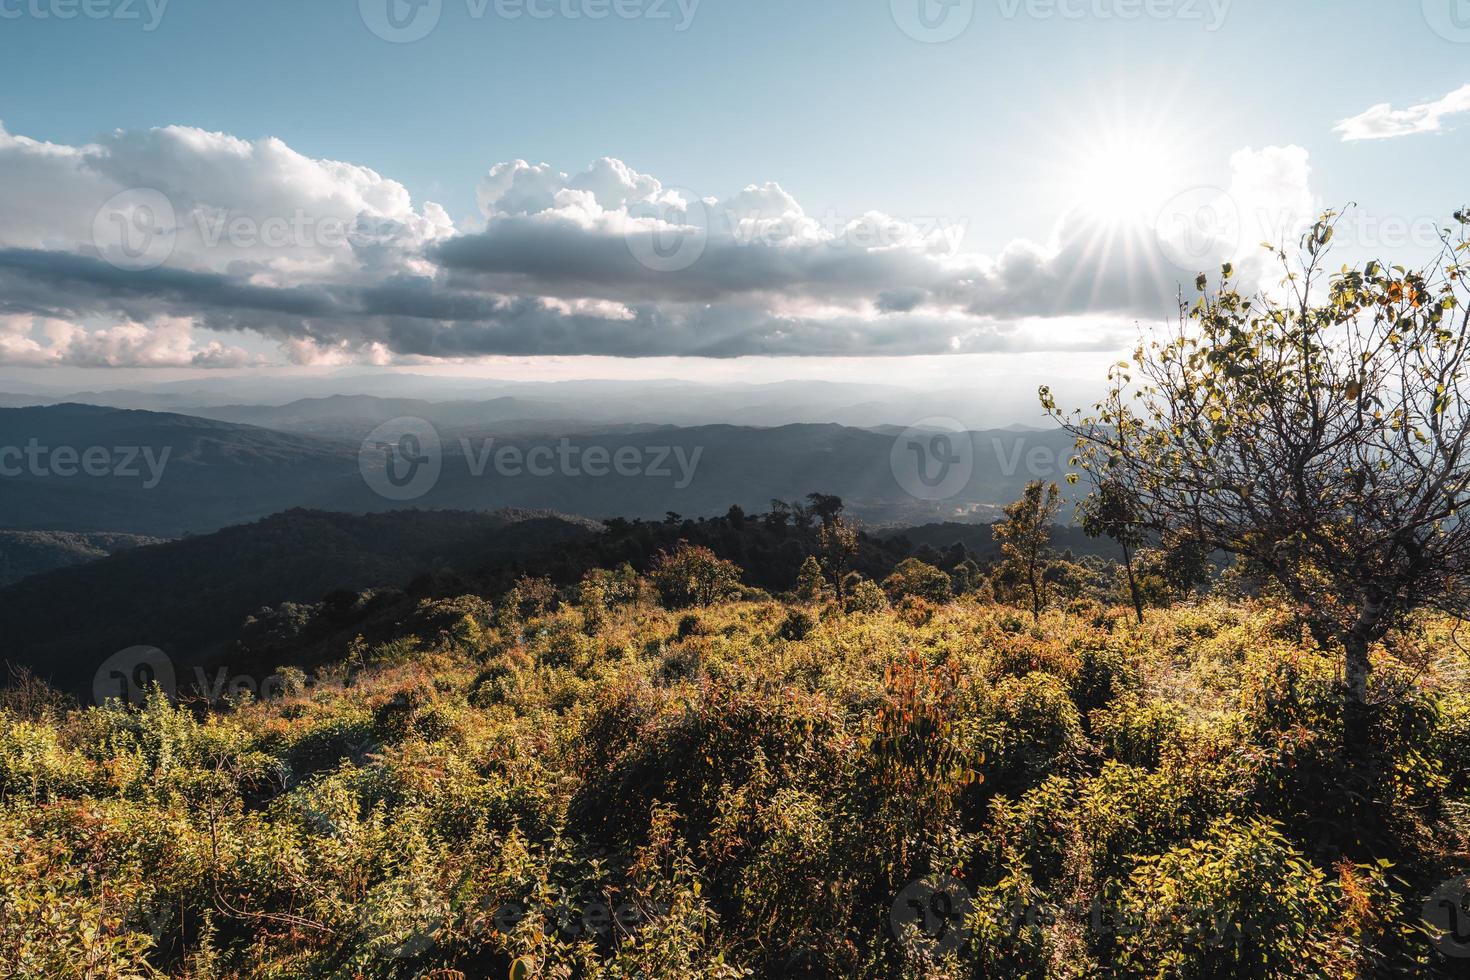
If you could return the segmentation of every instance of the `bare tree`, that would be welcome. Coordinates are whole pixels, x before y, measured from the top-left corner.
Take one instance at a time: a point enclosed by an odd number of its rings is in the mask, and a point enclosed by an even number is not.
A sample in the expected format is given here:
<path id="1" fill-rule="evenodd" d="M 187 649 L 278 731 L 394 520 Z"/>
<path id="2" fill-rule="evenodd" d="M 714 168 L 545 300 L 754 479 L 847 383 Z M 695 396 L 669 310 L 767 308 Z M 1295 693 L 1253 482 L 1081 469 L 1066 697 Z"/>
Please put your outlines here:
<path id="1" fill-rule="evenodd" d="M 1049 390 L 1041 389 L 1043 405 L 1078 438 L 1078 464 L 1097 482 L 1117 481 L 1135 501 L 1140 528 L 1158 534 L 1191 533 L 1204 545 L 1247 559 L 1279 582 L 1320 640 L 1341 643 L 1350 717 L 1362 720 L 1369 699 L 1370 649 L 1415 610 L 1427 607 L 1461 617 L 1470 607 L 1470 527 L 1458 513 L 1470 499 L 1470 323 L 1465 294 L 1466 229 L 1470 216 L 1461 212 L 1458 231 L 1444 233 L 1444 252 L 1423 272 L 1375 263 L 1327 274 L 1323 265 L 1338 218 L 1329 212 L 1303 238 L 1298 263 L 1273 249 L 1288 274 L 1281 285 L 1287 300 L 1240 293 L 1229 264 L 1213 294 L 1200 276 L 1198 303 L 1181 311 L 1178 330 L 1144 346 L 1110 372 L 1110 390 L 1091 416 L 1060 413 Z"/>

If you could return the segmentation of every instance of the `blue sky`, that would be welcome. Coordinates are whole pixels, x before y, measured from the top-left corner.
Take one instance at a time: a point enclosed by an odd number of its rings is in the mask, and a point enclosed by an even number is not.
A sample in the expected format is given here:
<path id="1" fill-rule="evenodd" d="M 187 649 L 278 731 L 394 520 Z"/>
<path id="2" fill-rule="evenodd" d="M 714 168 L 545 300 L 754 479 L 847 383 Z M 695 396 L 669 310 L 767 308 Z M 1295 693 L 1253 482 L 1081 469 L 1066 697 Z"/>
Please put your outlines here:
<path id="1" fill-rule="evenodd" d="M 1332 0 L 980 0 L 948 10 L 968 26 L 943 44 L 914 40 L 898 24 L 920 0 L 844 3 L 809 0 L 623 0 L 636 17 L 497 16 L 495 0 L 443 0 L 435 28 L 419 41 L 389 44 L 367 28 L 375 0 L 227 3 L 169 0 L 150 31 L 159 0 L 91 0 L 93 14 L 59 19 L 69 0 L 0 0 L 0 120 L 10 135 L 76 149 L 111 133 L 187 126 L 252 142 L 274 136 L 300 156 L 366 167 L 406 188 L 417 214 L 426 200 L 441 204 L 458 232 L 473 235 L 493 219 L 477 201 L 477 186 L 492 165 L 520 159 L 571 175 L 608 156 L 668 187 L 723 201 L 750 185 L 773 182 L 817 222 L 841 224 L 876 210 L 927 230 L 959 228 L 962 251 L 995 257 L 1020 240 L 1047 246 L 1079 204 L 1158 210 L 1151 191 L 1230 186 L 1280 170 L 1282 158 L 1262 157 L 1244 179 L 1231 160 L 1239 151 L 1295 147 L 1306 185 L 1284 192 L 1329 205 L 1355 201 L 1366 218 L 1345 243 L 1344 260 L 1384 247 L 1416 261 L 1425 249 L 1391 228 L 1445 217 L 1470 197 L 1463 175 L 1470 144 L 1458 102 L 1411 116 L 1365 119 L 1348 141 L 1333 127 L 1384 102 L 1398 110 L 1431 105 L 1470 83 L 1470 2 Z M 418 360 L 511 354 L 936 354 L 934 339 L 902 349 L 909 320 L 893 320 L 884 339 L 832 340 L 883 318 L 824 290 L 761 307 L 778 316 L 816 317 L 824 324 L 808 346 L 739 341 L 723 319 L 708 347 L 642 342 L 548 343 L 558 327 L 538 318 L 536 343 L 466 342 L 480 320 L 455 314 L 453 336 L 404 341 L 414 328 L 382 328 L 389 354 Z M 1109 299 L 1096 283 L 1097 304 L 1047 310 L 965 301 L 1004 335 L 1036 320 L 1065 320 L 1066 349 L 1084 350 L 1149 308 L 1136 293 Z M 528 270 L 507 268 L 503 252 L 468 247 L 451 271 L 499 297 L 533 295 L 545 301 L 638 304 L 637 288 L 527 285 Z M 297 328 L 241 316 L 195 319 L 196 334 L 263 357 Z M 154 321 L 136 302 L 124 311 L 100 303 L 84 308 L 13 311 L 95 330 Z M 657 299 L 684 305 L 711 297 L 739 306 L 740 337 L 761 332 L 749 295 L 730 296 L 728 283 L 704 283 Z M 242 265 L 175 254 L 170 266 L 237 275 Z M 897 273 L 883 297 L 851 298 L 898 317 L 885 304 L 904 287 Z M 43 230 L 8 244 L 62 249 Z M 132 171 L 127 186 L 151 187 L 168 176 Z M 189 162 L 140 152 L 136 159 L 186 169 Z M 580 319 L 565 329 L 582 338 L 600 332 Z M 585 14 L 589 0 L 549 0 Z M 175 303 L 157 317 L 193 317 Z M 307 329 L 334 345 L 344 333 Z M 264 262 L 279 287 L 284 265 Z M 958 354 L 986 353 L 963 338 Z"/>

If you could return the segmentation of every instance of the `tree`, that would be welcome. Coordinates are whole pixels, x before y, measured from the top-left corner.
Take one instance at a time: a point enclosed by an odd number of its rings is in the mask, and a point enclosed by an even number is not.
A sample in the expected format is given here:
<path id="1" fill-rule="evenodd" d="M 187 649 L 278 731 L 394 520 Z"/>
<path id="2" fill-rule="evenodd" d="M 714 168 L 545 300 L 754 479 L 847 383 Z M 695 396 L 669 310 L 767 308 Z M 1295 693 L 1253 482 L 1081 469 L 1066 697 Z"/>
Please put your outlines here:
<path id="1" fill-rule="evenodd" d="M 1077 463 L 1093 476 L 1125 485 L 1138 504 L 1141 527 L 1158 534 L 1188 533 L 1203 546 L 1236 555 L 1275 580 L 1322 642 L 1335 641 L 1343 649 L 1349 740 L 1363 736 L 1369 694 L 1370 648 L 1422 607 L 1461 617 L 1470 609 L 1470 526 L 1458 513 L 1470 498 L 1470 319 L 1465 294 L 1466 213 L 1460 212 L 1458 233 L 1445 232 L 1443 253 L 1422 272 L 1371 262 L 1328 275 L 1323 265 L 1338 217 L 1327 213 L 1305 234 L 1295 263 L 1281 249 L 1273 252 L 1286 271 L 1281 298 L 1241 293 L 1228 264 L 1215 292 L 1201 275 L 1198 302 L 1180 312 L 1178 330 L 1140 348 L 1110 372 L 1111 388 L 1091 417 L 1060 414 L 1048 389 L 1041 391 L 1043 403 L 1078 439 Z"/>
<path id="2" fill-rule="evenodd" d="M 951 597 L 951 583 L 948 575 L 938 568 L 914 558 L 908 558 L 899 563 L 883 583 L 883 588 L 892 601 L 897 602 L 908 595 L 938 603 L 948 602 Z"/>
<path id="3" fill-rule="evenodd" d="M 1007 519 L 993 526 L 993 535 L 1001 544 L 1002 556 L 1017 567 L 1027 586 L 1030 595 L 1033 620 L 1037 620 L 1045 601 L 1044 568 L 1049 547 L 1053 519 L 1061 504 L 1060 490 L 1055 483 L 1049 485 L 1037 480 L 1029 482 L 1018 500 L 1003 509 Z"/>
<path id="4" fill-rule="evenodd" d="M 650 575 L 664 605 L 671 609 L 710 605 L 734 595 L 739 589 L 741 572 L 738 566 L 717 556 L 707 547 L 690 545 L 687 541 L 680 541 L 673 553 L 660 552 Z"/>
<path id="5" fill-rule="evenodd" d="M 1144 623 L 1143 604 L 1134 571 L 1134 550 L 1144 543 L 1145 537 L 1139 523 L 1133 498 L 1125 486 L 1115 480 L 1104 480 L 1078 506 L 1079 523 L 1083 532 L 1092 538 L 1106 536 L 1119 544 L 1123 551 L 1127 585 L 1138 622 Z"/>
<path id="6" fill-rule="evenodd" d="M 822 572 L 821 566 L 817 558 L 809 555 L 804 561 L 799 571 L 795 592 L 799 600 L 812 603 L 824 601 L 832 590 Z"/>
<path id="7" fill-rule="evenodd" d="M 824 526 L 840 518 L 845 504 L 839 496 L 815 492 L 806 494 L 809 510 Z"/>
<path id="8" fill-rule="evenodd" d="M 984 573 L 978 564 L 966 557 L 953 566 L 950 572 L 953 591 L 958 595 L 966 595 L 982 588 L 987 583 Z"/>
<path id="9" fill-rule="evenodd" d="M 853 559 L 858 553 L 859 538 L 857 528 L 835 513 L 830 519 L 824 521 L 818 531 L 818 540 L 826 569 L 836 586 L 839 600 L 844 597 L 844 579 Z"/>
<path id="10" fill-rule="evenodd" d="M 1164 538 L 1162 550 L 1162 570 L 1165 580 L 1175 594 L 1186 596 L 1194 589 L 1209 582 L 1212 571 L 1209 546 L 1188 532 L 1172 532 Z"/>

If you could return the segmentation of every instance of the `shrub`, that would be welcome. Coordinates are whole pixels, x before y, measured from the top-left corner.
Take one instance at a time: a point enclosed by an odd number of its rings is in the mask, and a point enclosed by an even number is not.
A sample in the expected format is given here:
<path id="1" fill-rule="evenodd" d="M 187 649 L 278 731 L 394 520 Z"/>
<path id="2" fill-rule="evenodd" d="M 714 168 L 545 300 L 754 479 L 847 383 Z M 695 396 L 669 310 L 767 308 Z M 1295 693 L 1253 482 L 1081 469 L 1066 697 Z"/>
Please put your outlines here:
<path id="1" fill-rule="evenodd" d="M 1075 617 L 1022 618 L 1010 610 L 906 596 L 899 609 L 856 615 L 765 599 L 668 612 L 645 601 L 606 605 L 599 634 L 587 636 L 583 608 L 546 612 L 472 650 L 447 632 L 474 609 L 459 598 L 392 605 L 347 650 L 351 663 L 317 669 L 314 683 L 288 698 L 180 707 L 156 693 L 141 706 L 0 712 L 0 974 L 67 977 L 581 977 L 617 980 L 737 976 L 930 980 L 976 977 L 1455 976 L 1423 933 L 1424 897 L 1462 869 L 1470 704 L 1444 668 L 1418 682 L 1385 651 L 1375 674 L 1385 682 L 1366 772 L 1339 767 L 1335 663 L 1289 631 L 1289 616 L 1268 608 L 1204 605 L 1161 611 L 1111 634 Z M 941 882 L 970 903 L 941 946 L 895 924 L 910 885 Z M 1350 864 L 1384 857 L 1394 868 Z"/>
<path id="2" fill-rule="evenodd" d="M 830 597 L 832 589 L 822 572 L 820 563 L 815 556 L 807 556 L 799 570 L 795 594 L 800 601 L 811 603 L 821 602 Z"/>
<path id="3" fill-rule="evenodd" d="M 896 613 L 900 621 L 914 627 L 923 627 L 928 625 L 932 620 L 937 609 L 936 604 L 917 596 L 906 596 L 896 605 Z"/>
<path id="4" fill-rule="evenodd" d="M 998 773 L 998 785 L 1025 788 L 1036 784 L 1049 775 L 1069 772 L 1083 743 L 1078 713 L 1061 681 L 1050 674 L 1032 673 L 1022 677 L 1005 677 L 993 689 L 990 700 L 991 748 L 990 756 Z"/>
<path id="5" fill-rule="evenodd" d="M 1073 799 L 1074 785 L 1070 779 L 1052 775 L 1014 800 L 1005 796 L 996 796 L 990 803 L 988 824 L 984 840 L 996 869 L 1027 868 L 1034 880 L 1044 885 L 1061 876 L 1068 840 L 1068 829 L 1074 818 Z"/>
<path id="6" fill-rule="evenodd" d="M 698 615 L 691 613 L 686 613 L 679 618 L 676 629 L 676 639 L 681 641 L 693 636 L 707 634 L 707 629 Z"/>
<path id="7" fill-rule="evenodd" d="M 1080 654 L 1076 675 L 1072 683 L 1072 695 L 1080 711 L 1085 715 L 1112 702 L 1122 691 L 1132 687 L 1136 682 L 1133 669 L 1123 654 L 1109 648 L 1088 644 Z"/>
<path id="8" fill-rule="evenodd" d="M 816 619 L 806 610 L 792 609 L 786 616 L 778 629 L 778 635 L 783 639 L 789 641 L 797 641 L 804 640 L 816 626 Z"/>
<path id="9" fill-rule="evenodd" d="M 554 585 L 548 577 L 534 577 L 526 575 L 517 579 L 514 589 L 517 605 L 516 611 L 521 618 L 528 619 L 544 615 L 554 610 L 560 601 Z"/>
<path id="10" fill-rule="evenodd" d="M 640 577 L 630 565 L 624 563 L 614 570 L 598 568 L 586 572 L 579 586 L 579 600 L 586 605 L 594 599 L 607 608 L 639 602 L 642 586 Z"/>
<path id="11" fill-rule="evenodd" d="M 889 601 L 883 589 L 874 582 L 864 579 L 855 583 L 848 593 L 844 605 L 846 612 L 867 613 L 877 613 L 889 608 Z"/>
<path id="12" fill-rule="evenodd" d="M 1095 710 L 1088 716 L 1093 736 L 1107 755 L 1125 764 L 1150 769 L 1158 769 L 1166 747 L 1179 741 L 1185 725 L 1184 713 L 1177 705 L 1156 701 L 1142 703 L 1126 702 Z"/>
<path id="13" fill-rule="evenodd" d="M 1119 965 L 1131 976 L 1270 978 L 1283 976 L 1328 977 L 1355 976 L 1356 944 L 1344 934 L 1344 905 L 1324 874 L 1289 845 L 1279 826 L 1264 821 L 1222 820 L 1211 827 L 1204 838 L 1140 860 L 1122 893 L 1119 914 L 1127 924 L 1117 935 Z"/>
<path id="14" fill-rule="evenodd" d="M 0 710 L 0 799 L 11 797 L 29 799 L 42 802 L 81 794 L 100 783 L 85 757 L 62 746 L 55 729 L 47 725 L 14 719 Z"/>
<path id="15" fill-rule="evenodd" d="M 1455 799 L 1470 800 L 1470 694 L 1459 693 L 1444 698 L 1439 704 L 1439 715 L 1432 753 L 1444 760 L 1446 772 L 1452 780 L 1447 795 Z"/>

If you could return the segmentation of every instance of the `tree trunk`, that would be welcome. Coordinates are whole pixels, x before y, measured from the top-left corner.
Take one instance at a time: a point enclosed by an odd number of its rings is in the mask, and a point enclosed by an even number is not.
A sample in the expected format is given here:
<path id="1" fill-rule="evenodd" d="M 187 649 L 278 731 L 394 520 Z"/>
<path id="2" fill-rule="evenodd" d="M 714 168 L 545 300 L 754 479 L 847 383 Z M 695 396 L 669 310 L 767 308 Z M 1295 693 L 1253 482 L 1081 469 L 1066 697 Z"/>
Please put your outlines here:
<path id="1" fill-rule="evenodd" d="M 1039 615 L 1041 604 L 1041 599 L 1034 562 L 1028 562 L 1027 571 L 1028 583 L 1032 599 L 1033 622 L 1039 622 Z"/>
<path id="2" fill-rule="evenodd" d="M 1344 734 L 1348 749 L 1361 749 L 1365 747 L 1368 733 L 1368 685 L 1370 670 L 1369 648 L 1372 641 L 1378 637 L 1385 610 L 1382 596 L 1374 591 L 1364 595 L 1357 622 L 1342 639 L 1345 651 L 1344 675 L 1347 693 L 1344 718 Z"/>
<path id="3" fill-rule="evenodd" d="M 1346 653 L 1345 668 L 1345 677 L 1350 705 L 1359 708 L 1366 706 L 1368 694 L 1369 658 L 1369 645 L 1366 635 L 1355 629 L 1344 638 L 1344 645 Z"/>
<path id="4" fill-rule="evenodd" d="M 1368 697 L 1368 679 L 1370 670 L 1369 649 L 1371 642 L 1379 637 L 1385 611 L 1385 605 L 1382 595 L 1374 589 L 1364 594 L 1356 623 L 1343 639 L 1346 654 L 1345 667 L 1345 677 L 1350 702 L 1360 706 L 1366 706 Z"/>
<path id="5" fill-rule="evenodd" d="M 1123 546 L 1127 579 L 1131 599 L 1136 613 L 1138 624 L 1143 626 L 1144 620 L 1143 607 L 1136 583 L 1133 570 L 1131 550 L 1125 542 Z"/>

